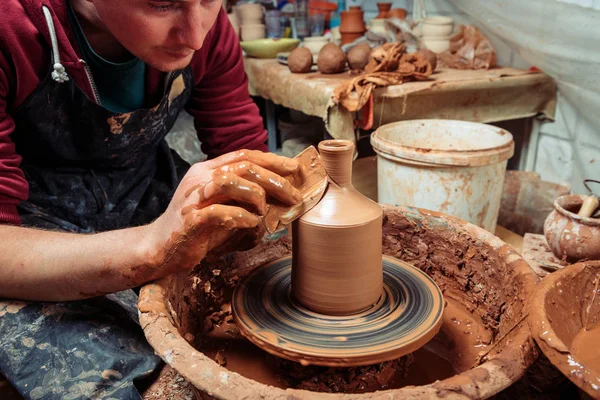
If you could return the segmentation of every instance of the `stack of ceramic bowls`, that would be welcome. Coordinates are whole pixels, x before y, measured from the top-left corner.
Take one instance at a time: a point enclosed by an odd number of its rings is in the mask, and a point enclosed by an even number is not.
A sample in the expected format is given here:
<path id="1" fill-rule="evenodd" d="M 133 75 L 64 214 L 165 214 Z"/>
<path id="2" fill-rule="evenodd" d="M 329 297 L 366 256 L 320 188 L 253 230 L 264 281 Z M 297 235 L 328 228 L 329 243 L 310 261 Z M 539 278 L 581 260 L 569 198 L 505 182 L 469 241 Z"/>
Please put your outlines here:
<path id="1" fill-rule="evenodd" d="M 434 16 L 427 18 L 423 21 L 421 31 L 423 44 L 430 50 L 436 53 L 441 53 L 450 49 L 450 40 L 453 30 L 453 19 L 445 16 Z"/>
<path id="2" fill-rule="evenodd" d="M 241 41 L 247 41 L 265 38 L 265 26 L 263 23 L 264 10 L 261 4 L 254 3 L 245 3 L 235 7 L 237 18 L 240 24 Z"/>
<path id="3" fill-rule="evenodd" d="M 341 20 L 340 26 L 341 40 L 342 45 L 353 42 L 357 39 L 363 36 L 366 31 L 366 26 L 364 22 L 364 13 L 359 6 L 352 6 L 349 11 L 344 11 L 340 12 Z"/>
<path id="4" fill-rule="evenodd" d="M 313 54 L 318 54 L 322 48 L 323 47 L 328 43 L 329 43 L 329 37 L 323 36 L 317 36 L 313 37 L 307 37 L 303 39 L 303 47 L 308 48 L 311 52 Z"/>

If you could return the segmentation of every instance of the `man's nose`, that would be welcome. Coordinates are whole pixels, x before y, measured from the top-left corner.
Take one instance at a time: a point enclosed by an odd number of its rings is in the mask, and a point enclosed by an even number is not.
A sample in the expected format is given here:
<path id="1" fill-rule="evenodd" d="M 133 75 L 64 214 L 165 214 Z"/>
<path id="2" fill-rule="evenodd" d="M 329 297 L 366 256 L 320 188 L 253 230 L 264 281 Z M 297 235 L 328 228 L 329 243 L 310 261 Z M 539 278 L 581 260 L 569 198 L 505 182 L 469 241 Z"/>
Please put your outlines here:
<path id="1" fill-rule="evenodd" d="M 203 19 L 204 18 L 208 17 L 207 12 L 201 6 L 199 1 L 192 7 L 186 15 L 182 33 L 186 46 L 195 51 L 199 50 L 202 46 L 207 33 L 204 28 Z"/>

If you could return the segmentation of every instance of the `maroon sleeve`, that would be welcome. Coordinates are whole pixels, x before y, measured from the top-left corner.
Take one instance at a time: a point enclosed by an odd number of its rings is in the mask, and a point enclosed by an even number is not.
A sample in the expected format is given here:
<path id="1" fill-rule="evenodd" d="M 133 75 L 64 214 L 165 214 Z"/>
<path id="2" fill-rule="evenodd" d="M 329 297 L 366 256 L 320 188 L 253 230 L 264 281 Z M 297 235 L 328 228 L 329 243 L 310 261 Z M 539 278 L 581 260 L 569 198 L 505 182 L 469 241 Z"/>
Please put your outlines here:
<path id="1" fill-rule="evenodd" d="M 258 108 L 249 96 L 247 75 L 244 70 L 242 53 L 237 36 L 225 13 L 222 9 L 215 24 L 207 36 L 202 49 L 195 54 L 192 63 L 195 84 L 191 98 L 185 109 L 194 117 L 198 138 L 202 143 L 202 151 L 211 158 L 232 151 L 242 149 L 252 149 L 267 151 L 266 141 L 267 136 Z"/>
<path id="2" fill-rule="evenodd" d="M 20 219 L 17 209 L 17 205 L 22 201 L 26 199 L 28 194 L 28 185 L 23 173 L 19 167 L 22 158 L 16 152 L 14 144 L 9 137 L 14 130 L 15 125 L 13 120 L 7 112 L 7 99 L 9 96 L 9 80 L 5 73 L 7 65 L 4 57 L 0 52 L 0 224 L 20 224 Z"/>

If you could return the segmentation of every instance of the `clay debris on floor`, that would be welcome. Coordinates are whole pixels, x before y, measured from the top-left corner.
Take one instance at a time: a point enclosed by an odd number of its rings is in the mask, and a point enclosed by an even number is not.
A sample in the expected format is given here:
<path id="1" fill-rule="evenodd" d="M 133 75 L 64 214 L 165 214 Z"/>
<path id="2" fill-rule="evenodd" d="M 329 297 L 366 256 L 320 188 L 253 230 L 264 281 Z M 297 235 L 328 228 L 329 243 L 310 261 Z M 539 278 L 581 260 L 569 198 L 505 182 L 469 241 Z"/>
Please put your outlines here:
<path id="1" fill-rule="evenodd" d="M 190 383 L 169 366 L 165 366 L 160 373 L 158 379 L 144 391 L 142 396 L 143 400 L 193 400 L 195 397 Z"/>

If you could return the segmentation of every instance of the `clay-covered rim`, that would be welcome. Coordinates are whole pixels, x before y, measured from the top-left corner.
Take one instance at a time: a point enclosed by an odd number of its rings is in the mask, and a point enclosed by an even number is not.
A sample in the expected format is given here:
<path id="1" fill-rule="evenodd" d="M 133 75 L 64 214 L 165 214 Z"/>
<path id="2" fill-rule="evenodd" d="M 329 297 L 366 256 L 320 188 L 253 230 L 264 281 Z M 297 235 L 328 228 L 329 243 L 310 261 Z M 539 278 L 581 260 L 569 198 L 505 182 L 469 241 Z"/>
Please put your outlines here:
<path id="1" fill-rule="evenodd" d="M 318 145 L 319 151 L 334 152 L 345 152 L 351 150 L 355 147 L 354 143 L 348 140 L 334 139 L 330 140 L 321 141 Z"/>
<path id="2" fill-rule="evenodd" d="M 529 314 L 527 319 L 534 339 L 544 354 L 552 363 L 556 367 L 568 378 L 576 385 L 587 393 L 593 398 L 597 398 L 599 394 L 598 385 L 595 389 L 590 381 L 595 378 L 599 380 L 600 376 L 590 373 L 589 369 L 585 368 L 585 364 L 579 359 L 569 352 L 561 352 L 549 346 L 539 335 L 548 336 L 548 332 L 552 333 L 553 346 L 560 348 L 570 348 L 552 331 L 552 325 L 545 311 L 546 296 L 550 289 L 554 288 L 560 281 L 571 279 L 578 275 L 586 268 L 597 268 L 600 272 L 600 261 L 590 261 L 577 263 L 547 275 L 538 285 L 537 289 L 529 304 Z M 575 374 L 573 373 L 576 366 L 582 367 Z"/>
<path id="3" fill-rule="evenodd" d="M 554 202 L 554 207 L 557 211 L 557 212 L 566 217 L 573 220 L 589 226 L 600 226 L 600 219 L 598 218 L 582 217 L 574 213 L 567 210 L 566 207 L 578 205 L 578 207 L 582 205 L 584 200 L 584 196 L 575 194 L 576 195 L 564 195 L 557 198 Z"/>
<path id="4" fill-rule="evenodd" d="M 254 381 L 220 366 L 214 361 L 190 345 L 181 335 L 173 323 L 167 302 L 168 277 L 144 286 L 139 295 L 140 322 L 148 341 L 160 357 L 194 386 L 214 397 L 222 399 L 236 399 L 243 393 L 246 398 L 259 398 L 264 399 L 287 398 L 318 400 L 349 400 L 402 398 L 427 399 L 442 397 L 440 391 L 444 392 L 450 388 L 459 392 L 464 385 L 464 393 L 477 393 L 470 398 L 488 398 L 502 391 L 518 380 L 535 359 L 529 344 L 531 337 L 529 327 L 524 320 L 516 325 L 509 336 L 511 345 L 503 350 L 502 355 L 514 360 L 515 368 L 506 369 L 505 362 L 496 362 L 492 359 L 472 369 L 444 380 L 421 386 L 409 386 L 402 388 L 359 394 L 334 394 L 313 392 L 304 390 L 277 388 Z M 532 270 L 522 257 L 500 239 L 489 232 L 473 224 L 433 211 L 401 206 L 393 207 L 382 206 L 406 213 L 419 213 L 425 217 L 442 218 L 449 224 L 462 231 L 474 235 L 492 247 L 515 272 L 522 279 L 525 294 L 534 292 L 536 279 Z M 480 376 L 495 376 L 485 383 L 477 381 Z"/>
<path id="5" fill-rule="evenodd" d="M 378 155 L 395 161 L 444 166 L 480 166 L 494 164 L 508 160 L 514 153 L 514 143 L 512 135 L 508 131 L 486 124 L 465 121 L 433 119 L 429 120 L 413 120 L 396 122 L 380 126 L 371 136 L 371 144 Z M 435 136 L 429 133 L 434 130 L 438 131 Z"/>

